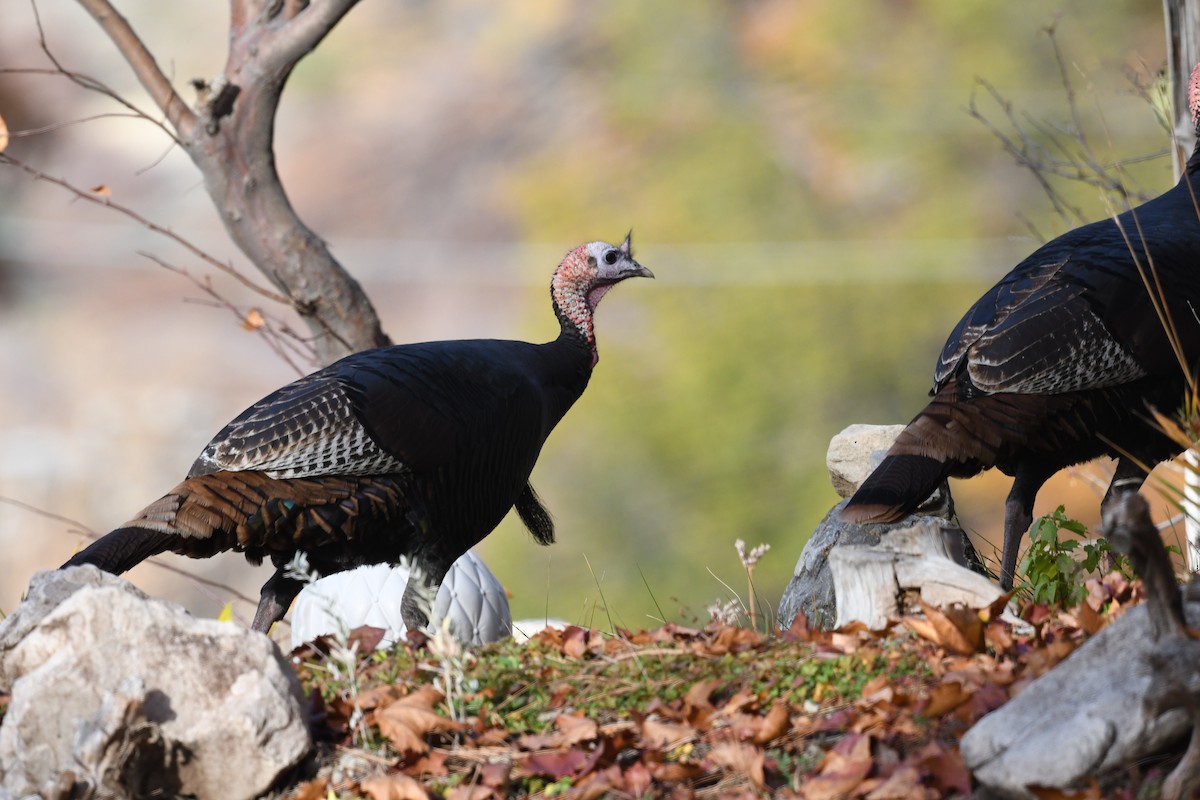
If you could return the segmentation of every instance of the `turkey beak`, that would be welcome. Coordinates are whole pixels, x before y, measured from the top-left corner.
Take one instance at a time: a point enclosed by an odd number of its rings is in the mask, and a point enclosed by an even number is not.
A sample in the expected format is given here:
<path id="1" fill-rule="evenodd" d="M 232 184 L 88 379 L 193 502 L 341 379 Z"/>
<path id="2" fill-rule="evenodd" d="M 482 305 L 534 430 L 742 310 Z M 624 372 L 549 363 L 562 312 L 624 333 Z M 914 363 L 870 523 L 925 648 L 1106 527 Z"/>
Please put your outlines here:
<path id="1" fill-rule="evenodd" d="M 627 265 L 621 269 L 619 276 L 622 280 L 627 278 L 636 277 L 655 278 L 654 274 L 649 270 L 633 259 L 628 259 Z"/>

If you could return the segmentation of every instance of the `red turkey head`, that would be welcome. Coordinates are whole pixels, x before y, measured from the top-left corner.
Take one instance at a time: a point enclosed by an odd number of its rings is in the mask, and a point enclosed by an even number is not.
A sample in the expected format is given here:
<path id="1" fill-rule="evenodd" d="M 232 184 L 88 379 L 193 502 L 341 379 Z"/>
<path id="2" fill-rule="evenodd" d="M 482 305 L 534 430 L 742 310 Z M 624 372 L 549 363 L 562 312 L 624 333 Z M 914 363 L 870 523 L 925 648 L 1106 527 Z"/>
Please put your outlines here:
<path id="1" fill-rule="evenodd" d="M 654 277 L 653 273 L 632 258 L 631 231 L 619 246 L 601 241 L 590 242 L 576 248 L 568 253 L 556 271 L 552 280 L 551 291 L 555 309 L 566 330 L 568 326 L 580 335 L 593 350 L 593 366 L 597 360 L 593 324 L 593 314 L 602 297 L 616 284 L 630 277 Z"/>

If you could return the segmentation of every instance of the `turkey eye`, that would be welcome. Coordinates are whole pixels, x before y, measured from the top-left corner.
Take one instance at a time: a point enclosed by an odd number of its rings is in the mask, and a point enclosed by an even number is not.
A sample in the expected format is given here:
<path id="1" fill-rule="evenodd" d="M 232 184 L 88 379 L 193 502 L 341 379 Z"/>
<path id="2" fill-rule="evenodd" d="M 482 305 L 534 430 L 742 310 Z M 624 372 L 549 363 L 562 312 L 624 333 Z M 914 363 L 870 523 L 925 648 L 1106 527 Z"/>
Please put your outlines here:
<path id="1" fill-rule="evenodd" d="M 617 251 L 613 250 L 609 250 L 604 256 L 604 262 L 608 265 L 612 265 L 616 263 L 619 257 Z"/>

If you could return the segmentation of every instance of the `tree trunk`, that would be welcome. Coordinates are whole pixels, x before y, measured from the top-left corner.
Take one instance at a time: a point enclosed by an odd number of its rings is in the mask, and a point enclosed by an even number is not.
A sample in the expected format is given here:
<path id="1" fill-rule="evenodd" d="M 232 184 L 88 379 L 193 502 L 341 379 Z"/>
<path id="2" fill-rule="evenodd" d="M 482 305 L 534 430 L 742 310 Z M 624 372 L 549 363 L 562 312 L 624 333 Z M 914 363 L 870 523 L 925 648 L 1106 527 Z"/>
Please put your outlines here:
<path id="1" fill-rule="evenodd" d="M 231 238 L 268 280 L 282 291 L 308 326 L 319 359 L 326 364 L 353 351 L 389 344 L 373 307 L 357 281 L 338 262 L 321 239 L 301 221 L 290 204 L 276 170 L 273 148 L 274 119 L 286 80 L 299 60 L 312 51 L 359 0 L 232 0 L 229 51 L 224 74 L 198 86 L 201 97 L 194 110 L 181 99 L 127 21 L 105 0 L 79 0 L 113 41 L 176 133 L 177 140 L 203 174 L 205 185 Z"/>

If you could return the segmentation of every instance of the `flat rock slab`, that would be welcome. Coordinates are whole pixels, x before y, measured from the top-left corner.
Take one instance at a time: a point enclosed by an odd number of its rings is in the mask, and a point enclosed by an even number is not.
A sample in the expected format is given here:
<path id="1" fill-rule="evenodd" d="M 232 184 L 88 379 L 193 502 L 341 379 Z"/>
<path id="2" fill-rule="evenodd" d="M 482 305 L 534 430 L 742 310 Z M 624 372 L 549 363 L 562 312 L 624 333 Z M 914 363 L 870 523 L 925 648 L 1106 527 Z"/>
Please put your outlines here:
<path id="1" fill-rule="evenodd" d="M 299 684 L 284 656 L 266 636 L 230 623 L 197 619 L 176 605 L 148 598 L 127 582 L 89 566 L 35 574 L 25 601 L 0 626 L 0 687 L 11 692 L 11 701 L 0 732 L 0 796 L 66 796 L 71 792 L 122 797 L 192 795 L 199 797 L 252 798 L 265 793 L 283 772 L 297 764 L 311 748 Z"/>

